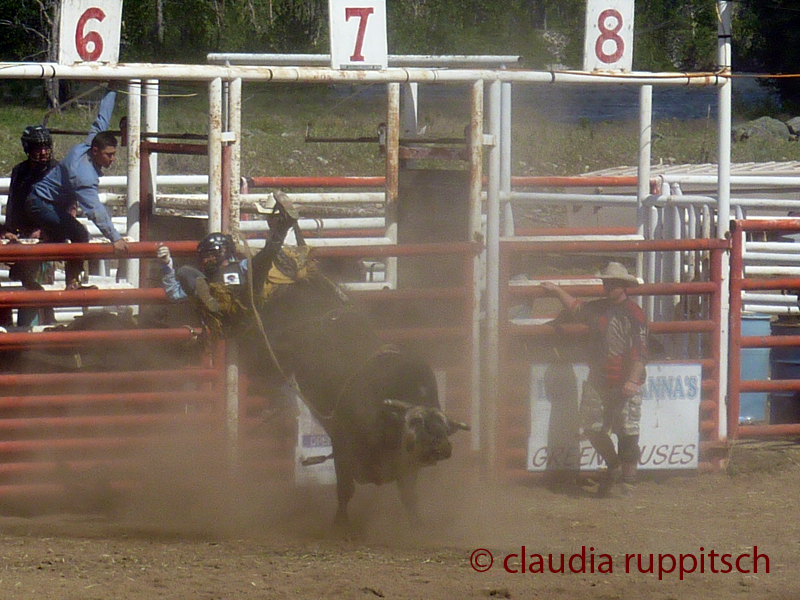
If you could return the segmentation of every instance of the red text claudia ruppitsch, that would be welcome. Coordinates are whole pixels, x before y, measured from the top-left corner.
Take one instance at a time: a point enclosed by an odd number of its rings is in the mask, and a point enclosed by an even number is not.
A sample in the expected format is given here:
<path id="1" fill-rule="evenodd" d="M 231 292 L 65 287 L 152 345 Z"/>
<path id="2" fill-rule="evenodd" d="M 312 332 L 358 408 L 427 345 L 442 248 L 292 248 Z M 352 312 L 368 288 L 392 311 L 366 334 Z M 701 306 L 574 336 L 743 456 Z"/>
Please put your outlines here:
<path id="1" fill-rule="evenodd" d="M 731 573 L 770 573 L 770 561 L 767 553 L 759 553 L 756 545 L 751 552 L 735 553 L 725 553 L 701 547 L 697 553 L 626 554 L 614 557 L 608 554 L 596 552 L 594 547 L 582 546 L 580 552 L 553 554 L 528 553 L 523 545 L 519 552 L 506 554 L 498 558 L 497 565 L 491 552 L 485 549 L 477 549 L 470 555 L 470 565 L 477 572 L 487 572 L 494 566 L 510 573 L 552 574 L 575 573 L 631 573 L 657 574 L 660 581 L 666 575 L 676 573 L 681 581 L 685 575 L 696 573 L 726 574 Z"/>

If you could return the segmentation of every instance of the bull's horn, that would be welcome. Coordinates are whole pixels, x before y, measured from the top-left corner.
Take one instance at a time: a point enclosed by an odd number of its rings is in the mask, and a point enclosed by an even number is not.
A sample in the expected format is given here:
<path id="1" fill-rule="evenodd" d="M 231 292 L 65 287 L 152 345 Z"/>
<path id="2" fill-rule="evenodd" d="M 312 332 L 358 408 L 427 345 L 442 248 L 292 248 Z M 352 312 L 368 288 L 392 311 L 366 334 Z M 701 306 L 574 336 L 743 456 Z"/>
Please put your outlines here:
<path id="1" fill-rule="evenodd" d="M 401 401 L 392 399 L 383 399 L 383 404 L 387 407 L 399 411 L 405 411 L 413 407 L 412 405 L 406 402 Z"/>
<path id="2" fill-rule="evenodd" d="M 465 423 L 455 421 L 447 417 L 447 421 L 449 434 L 451 434 L 458 430 L 471 431 L 471 427 Z"/>

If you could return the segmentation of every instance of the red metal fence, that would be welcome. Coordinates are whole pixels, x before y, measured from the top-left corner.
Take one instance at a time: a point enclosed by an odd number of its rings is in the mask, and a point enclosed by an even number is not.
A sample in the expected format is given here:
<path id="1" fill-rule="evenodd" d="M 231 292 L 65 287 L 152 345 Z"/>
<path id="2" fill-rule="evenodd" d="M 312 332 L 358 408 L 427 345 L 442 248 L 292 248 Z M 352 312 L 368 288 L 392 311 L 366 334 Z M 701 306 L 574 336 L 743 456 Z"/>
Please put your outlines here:
<path id="1" fill-rule="evenodd" d="M 192 354 L 193 359 L 168 367 L 171 360 L 197 345 L 201 331 L 184 327 L 173 329 L 144 329 L 89 331 L 12 332 L 0 335 L 0 357 L 5 367 L 0 375 L 0 502 L 46 499 L 63 505 L 89 479 L 95 492 L 127 490 L 141 482 L 141 461 L 148 451 L 168 443 L 177 430 L 183 430 L 196 439 L 218 442 L 220 454 L 230 451 L 230 406 L 226 405 L 226 361 L 224 347 Z M 400 246 L 317 248 L 314 253 L 321 259 L 399 258 L 412 257 L 430 262 L 440 257 L 456 257 L 460 266 L 456 283 L 433 282 L 427 287 L 357 291 L 351 294 L 375 315 L 381 338 L 427 357 L 434 369 L 445 373 L 447 411 L 457 420 L 469 421 L 473 343 L 473 265 L 478 246 L 466 243 Z M 236 412 L 236 447 L 240 467 L 256 478 L 291 478 L 294 466 L 295 423 L 290 419 L 264 419 L 271 406 L 262 389 L 249 388 L 245 377 L 238 385 L 240 396 Z M 0 306 L 112 306 L 166 303 L 167 299 L 161 288 L 59 291 L 0 291 Z M 114 259 L 110 244 L 43 244 L 34 246 L 10 245 L 0 247 L 0 262 L 84 257 Z M 131 243 L 128 258 L 155 258 L 158 242 Z M 197 243 L 193 242 L 166 242 L 175 256 L 194 254 Z M 131 365 L 135 356 L 148 356 L 158 351 L 165 353 L 146 364 Z M 461 436 L 462 454 L 468 454 L 468 436 Z"/>
<path id="2" fill-rule="evenodd" d="M 786 348 L 800 347 L 800 335 L 771 336 L 741 336 L 742 291 L 800 290 L 800 277 L 749 276 L 745 274 L 744 261 L 745 238 L 749 234 L 761 234 L 795 233 L 800 231 L 800 219 L 760 219 L 734 221 L 732 225 L 731 275 L 730 298 L 730 350 L 728 422 L 729 435 L 731 439 L 794 435 L 800 434 L 800 423 L 739 425 L 740 393 L 755 392 L 800 392 L 800 379 L 753 380 L 741 381 L 742 358 L 741 350 L 745 348 Z"/>
<path id="3" fill-rule="evenodd" d="M 136 449 L 161 442 L 178 426 L 197 427 L 203 434 L 226 436 L 225 361 L 221 348 L 181 366 L 93 371 L 42 364 L 37 372 L 15 368 L 8 357 L 26 356 L 34 364 L 43 350 L 84 355 L 98 349 L 179 348 L 195 343 L 196 331 L 182 329 L 17 333 L 0 334 L 0 357 L 5 358 L 0 376 L 0 500 L 67 494 L 72 478 L 100 471 L 109 487 L 127 488 L 136 481 Z M 737 426 L 739 392 L 800 390 L 800 379 L 773 381 L 740 381 L 740 348 L 800 346 L 800 336 L 741 338 L 739 318 L 742 290 L 800 289 L 800 278 L 745 278 L 742 266 L 743 234 L 749 231 L 800 231 L 800 220 L 736 222 L 732 240 L 626 241 L 542 241 L 531 238 L 502 239 L 500 250 L 500 382 L 497 429 L 494 439 L 498 440 L 496 471 L 511 479 L 527 478 L 526 447 L 529 420 L 530 368 L 556 333 L 551 325 L 514 322 L 513 308 L 538 300 L 543 294 L 535 285 L 520 285 L 511 280 L 519 263 L 540 267 L 555 258 L 562 262 L 601 256 L 628 256 L 631 261 L 652 252 L 702 252 L 710 264 L 708 280 L 669 284 L 647 284 L 636 287 L 635 295 L 694 297 L 699 315 L 650 323 L 651 334 L 660 339 L 687 335 L 699 340 L 689 360 L 702 365 L 702 399 L 700 405 L 700 464 L 704 469 L 716 466 L 727 441 L 719 439 L 720 418 L 727 418 L 730 438 L 800 433 L 800 425 Z M 350 292 L 375 316 L 382 338 L 418 352 L 446 375 L 446 410 L 455 419 L 469 422 L 472 417 L 475 295 L 472 284 L 475 254 L 481 249 L 473 243 L 315 248 L 316 257 L 354 260 L 414 257 L 432 261 L 436 256 L 456 257 L 461 266 L 457 283 L 437 282 L 400 288 Z M 280 473 L 287 476 L 293 471 L 294 423 L 264 424 L 264 395 L 241 382 L 237 427 L 241 464 L 255 474 Z M 0 306 L 100 306 L 167 302 L 162 289 L 33 291 L 0 291 Z M 0 247 L 0 261 L 72 257 L 115 258 L 108 244 L 44 245 Z M 731 248 L 730 373 L 719 373 L 719 336 L 722 290 L 722 255 Z M 129 257 L 154 258 L 158 242 L 132 243 Z M 720 377 L 729 377 L 729 413 L 719 414 Z M 602 294 L 598 285 L 577 284 L 566 289 L 574 295 L 588 297 Z M 194 253 L 195 242 L 168 242 L 174 255 Z M 564 325 L 557 332 L 562 338 L 585 334 L 581 327 Z M 467 436 L 459 437 L 460 455 L 470 455 Z"/>
<path id="4" fill-rule="evenodd" d="M 141 457 L 155 446 L 166 443 L 178 430 L 219 431 L 224 420 L 224 350 L 203 351 L 198 341 L 199 330 L 183 327 L 172 329 L 62 330 L 0 333 L 0 502 L 51 502 L 60 506 L 73 502 L 75 494 L 112 494 L 137 485 L 141 478 Z M 115 306 L 167 302 L 163 289 L 133 289 L 56 291 L 0 291 L 0 306 Z M 0 262 L 72 257 L 114 258 L 109 244 L 43 244 L 34 246 L 8 245 L 0 247 Z M 129 257 L 155 257 L 156 243 L 131 243 Z M 175 255 L 194 253 L 196 243 L 168 243 Z"/>

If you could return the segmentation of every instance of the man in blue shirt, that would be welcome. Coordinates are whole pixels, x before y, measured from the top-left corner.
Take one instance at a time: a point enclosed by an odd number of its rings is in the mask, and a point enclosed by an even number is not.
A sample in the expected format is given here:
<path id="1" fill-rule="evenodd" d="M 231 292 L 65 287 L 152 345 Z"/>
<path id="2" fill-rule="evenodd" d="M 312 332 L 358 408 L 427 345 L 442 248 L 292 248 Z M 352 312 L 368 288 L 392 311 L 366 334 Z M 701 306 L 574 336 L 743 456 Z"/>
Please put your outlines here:
<path id="1" fill-rule="evenodd" d="M 42 179 L 34 185 L 25 203 L 25 210 L 31 222 L 42 229 L 50 241 L 84 243 L 89 241 L 89 231 L 75 218 L 74 209 L 76 203 L 86 216 L 91 219 L 113 244 L 116 253 L 127 252 L 127 243 L 115 229 L 108 212 L 99 199 L 99 179 L 103 168 L 109 168 L 116 158 L 117 140 L 108 130 L 116 99 L 116 91 L 110 88 L 101 101 L 97 117 L 86 139 L 72 148 L 61 162 Z M 65 270 L 68 290 L 80 288 L 79 280 L 83 261 L 67 261 Z"/>

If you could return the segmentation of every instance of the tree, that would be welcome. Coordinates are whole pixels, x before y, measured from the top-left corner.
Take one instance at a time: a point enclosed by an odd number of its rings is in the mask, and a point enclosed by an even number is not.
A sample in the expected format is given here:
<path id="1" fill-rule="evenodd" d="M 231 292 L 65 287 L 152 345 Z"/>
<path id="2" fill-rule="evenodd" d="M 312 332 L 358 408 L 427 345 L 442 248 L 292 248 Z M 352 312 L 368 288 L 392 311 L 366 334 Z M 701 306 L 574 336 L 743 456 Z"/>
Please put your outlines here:
<path id="1" fill-rule="evenodd" d="M 0 59 L 11 61 L 25 61 L 30 60 L 56 62 L 58 55 L 58 29 L 60 5 L 59 0 L 21 0 L 0 0 L 0 13 L 8 18 L 0 19 L 0 29 L 3 33 L 0 37 Z M 44 87 L 50 106 L 58 106 L 58 82 L 49 81 Z"/>
<path id="2" fill-rule="evenodd" d="M 735 4 L 733 37 L 734 67 L 738 70 L 752 71 L 766 74 L 785 75 L 796 74 L 800 63 L 800 10 L 795 3 L 783 0 L 750 0 Z M 781 93 L 783 99 L 794 105 L 800 104 L 800 80 L 796 77 L 782 77 L 769 80 L 771 85 Z"/>
<path id="3" fill-rule="evenodd" d="M 667 71 L 675 70 L 690 71 L 704 71 L 713 70 L 716 66 L 717 29 L 715 0 L 647 0 L 636 4 L 635 48 L 634 57 L 636 68 L 640 70 Z"/>

